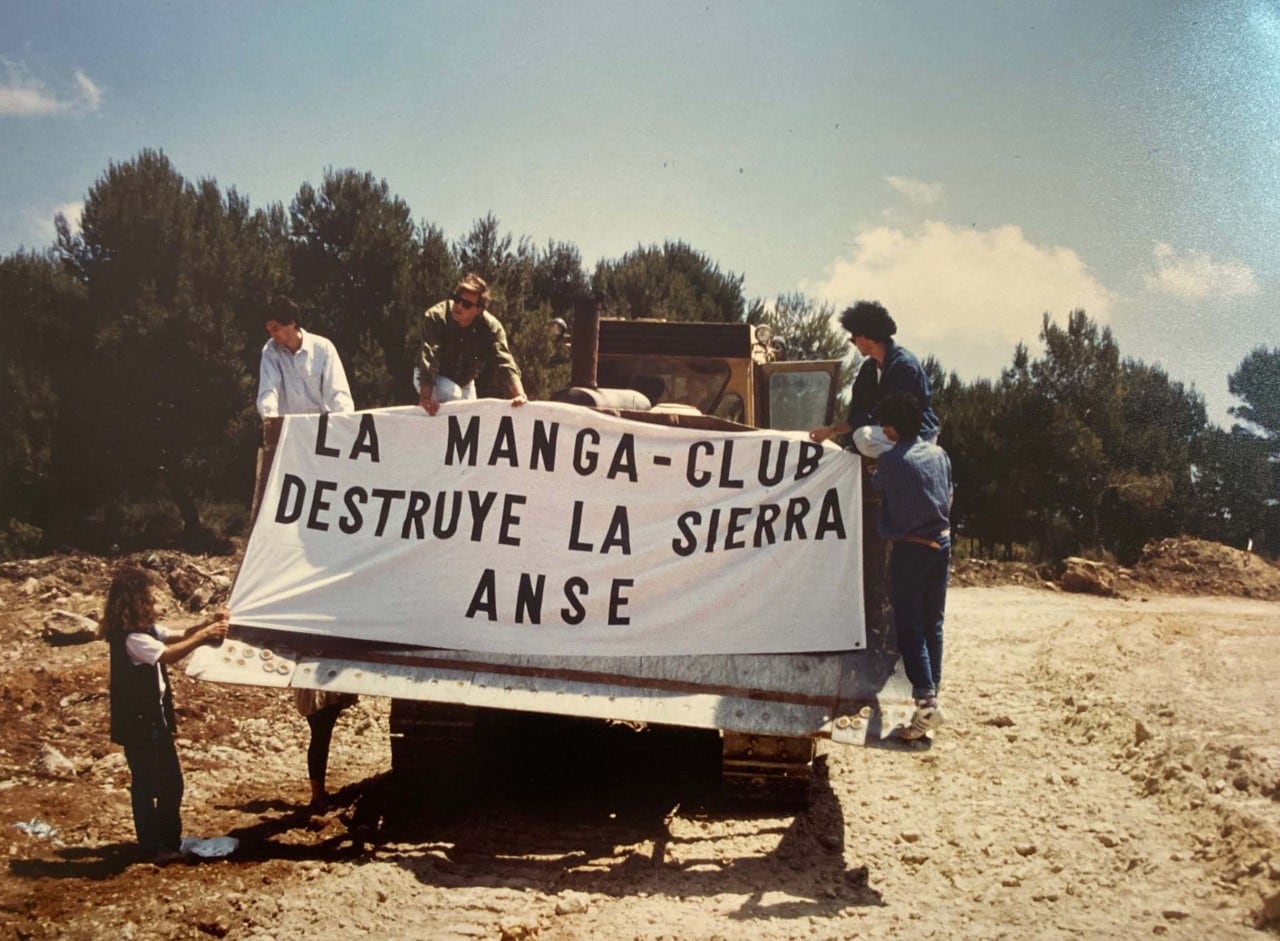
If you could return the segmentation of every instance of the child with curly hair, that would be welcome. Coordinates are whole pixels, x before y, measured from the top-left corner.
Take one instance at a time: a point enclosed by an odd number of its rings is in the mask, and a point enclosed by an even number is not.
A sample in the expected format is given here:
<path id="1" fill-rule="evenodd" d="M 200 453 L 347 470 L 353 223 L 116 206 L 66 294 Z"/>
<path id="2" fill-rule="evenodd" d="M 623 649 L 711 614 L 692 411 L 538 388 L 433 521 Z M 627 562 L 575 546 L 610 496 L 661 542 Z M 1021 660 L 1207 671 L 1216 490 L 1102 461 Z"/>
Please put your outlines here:
<path id="1" fill-rule="evenodd" d="M 166 669 L 205 643 L 226 637 L 228 624 L 226 611 L 219 611 L 210 619 L 180 632 L 158 625 L 151 576 L 137 565 L 125 564 L 118 569 L 109 590 L 99 634 L 110 648 L 111 740 L 123 746 L 131 775 L 132 812 L 140 851 L 162 864 L 180 858 L 181 827 L 180 804 L 185 788 L 174 742 L 175 720 L 172 691 Z"/>

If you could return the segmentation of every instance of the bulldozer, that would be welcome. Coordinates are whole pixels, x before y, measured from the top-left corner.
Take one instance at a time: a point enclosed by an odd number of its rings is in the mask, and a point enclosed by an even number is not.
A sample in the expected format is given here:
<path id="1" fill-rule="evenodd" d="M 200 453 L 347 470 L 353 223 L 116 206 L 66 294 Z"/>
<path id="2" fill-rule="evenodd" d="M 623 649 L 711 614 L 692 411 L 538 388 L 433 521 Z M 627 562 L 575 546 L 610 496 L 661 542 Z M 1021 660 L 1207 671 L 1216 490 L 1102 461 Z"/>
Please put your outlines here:
<path id="1" fill-rule="evenodd" d="M 676 654 L 653 656 L 555 656 L 336 641 L 258 627 L 235 626 L 223 649 L 198 652 L 187 669 L 191 675 L 222 682 L 332 689 L 391 698 L 392 771 L 405 780 L 428 780 L 445 767 L 480 769 L 494 750 L 520 755 L 522 761 L 590 765 L 592 748 L 622 734 L 651 744 L 649 767 L 660 766 L 670 750 L 695 750 L 724 797 L 802 805 L 808 800 L 819 738 L 850 745 L 879 743 L 907 718 L 913 703 L 899 663 L 888 607 L 885 546 L 876 533 L 878 499 L 864 478 L 861 482 L 861 597 L 848 600 L 864 609 L 866 644 L 855 649 L 807 653 Z M 833 421 L 838 399 L 841 361 L 787 360 L 783 342 L 764 325 L 609 319 L 593 301 L 583 301 L 566 333 L 572 366 L 571 384 L 550 398 L 626 421 L 716 432 L 804 431 Z M 255 515 L 274 458 L 268 446 L 259 457 Z M 558 753 L 570 740 L 588 743 L 573 756 Z"/>

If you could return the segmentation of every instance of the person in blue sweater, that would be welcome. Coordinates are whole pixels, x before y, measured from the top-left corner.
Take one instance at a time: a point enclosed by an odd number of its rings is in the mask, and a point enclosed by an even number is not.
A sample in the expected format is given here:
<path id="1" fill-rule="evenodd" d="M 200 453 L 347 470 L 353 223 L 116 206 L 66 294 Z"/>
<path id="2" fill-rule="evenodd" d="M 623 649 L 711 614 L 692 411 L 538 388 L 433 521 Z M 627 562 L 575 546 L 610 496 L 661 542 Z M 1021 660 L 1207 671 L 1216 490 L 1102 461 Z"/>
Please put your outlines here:
<path id="1" fill-rule="evenodd" d="M 883 430 L 893 446 L 879 457 L 870 482 L 881 498 L 878 526 L 880 536 L 891 544 L 890 567 L 890 596 L 899 649 L 917 708 L 901 737 L 908 740 L 921 739 L 945 721 L 938 703 L 938 690 L 942 675 L 943 627 L 951 551 L 950 512 L 953 490 L 950 460 L 945 450 L 920 436 L 924 416 L 914 396 L 909 393 L 896 393 L 882 400 L 878 408 Z"/>
<path id="2" fill-rule="evenodd" d="M 180 859 L 181 830 L 180 807 L 185 786 L 174 741 L 175 715 L 167 665 L 178 662 L 201 645 L 225 637 L 229 626 L 226 611 L 219 611 L 208 620 L 180 632 L 156 624 L 156 607 L 150 575 L 137 565 L 125 564 L 117 570 L 109 591 L 98 635 L 108 643 L 110 654 L 110 740 L 123 746 L 131 776 L 130 791 L 135 830 L 141 852 L 161 864 Z"/>
<path id="3" fill-rule="evenodd" d="M 850 334 L 850 341 L 864 358 L 852 384 L 849 410 L 846 418 L 832 425 L 819 427 L 810 432 L 811 439 L 820 443 L 832 437 L 851 434 L 853 447 L 866 457 L 876 458 L 894 445 L 885 435 L 879 409 L 882 401 L 892 394 L 907 393 L 914 397 L 922 411 L 920 436 L 926 441 L 937 441 L 940 422 L 932 409 L 930 382 L 917 356 L 893 341 L 898 327 L 886 309 L 876 301 L 859 301 L 840 314 L 841 325 Z"/>

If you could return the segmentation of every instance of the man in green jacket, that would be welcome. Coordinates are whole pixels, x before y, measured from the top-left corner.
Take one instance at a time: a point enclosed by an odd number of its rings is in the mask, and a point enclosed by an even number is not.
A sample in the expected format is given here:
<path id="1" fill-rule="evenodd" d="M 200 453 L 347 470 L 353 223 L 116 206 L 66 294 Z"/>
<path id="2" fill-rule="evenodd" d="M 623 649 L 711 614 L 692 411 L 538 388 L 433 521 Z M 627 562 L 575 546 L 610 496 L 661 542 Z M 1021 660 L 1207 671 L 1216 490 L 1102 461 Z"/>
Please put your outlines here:
<path id="1" fill-rule="evenodd" d="M 435 305 L 424 312 L 420 325 L 421 345 L 414 373 L 414 380 L 419 392 L 419 404 L 431 415 L 435 415 L 441 403 L 457 399 L 476 399 L 476 378 L 483 372 L 494 370 L 505 378 L 508 396 L 516 408 L 527 402 L 519 368 L 509 348 L 504 327 L 486 308 L 489 300 L 489 286 L 477 274 L 469 273 L 459 281 L 451 298 Z"/>

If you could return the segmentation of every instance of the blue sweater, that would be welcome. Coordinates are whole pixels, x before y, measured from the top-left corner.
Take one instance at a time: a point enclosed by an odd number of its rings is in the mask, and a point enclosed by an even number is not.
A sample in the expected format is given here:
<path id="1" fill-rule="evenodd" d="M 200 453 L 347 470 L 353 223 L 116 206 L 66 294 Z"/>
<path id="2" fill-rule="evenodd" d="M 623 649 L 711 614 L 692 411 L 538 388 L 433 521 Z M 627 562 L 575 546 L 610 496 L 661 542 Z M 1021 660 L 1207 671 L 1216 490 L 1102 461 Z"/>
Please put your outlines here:
<path id="1" fill-rule="evenodd" d="M 914 354 L 890 340 L 887 344 L 878 384 L 870 383 L 870 376 L 874 376 L 875 364 L 871 359 L 863 364 L 853 385 L 848 423 L 852 431 L 864 426 L 881 424 L 878 416 L 879 404 L 888 395 L 904 392 L 911 394 L 920 405 L 923 413 L 920 436 L 926 439 L 936 439 L 940 423 L 931 405 L 931 389 L 927 374 Z M 872 371 L 869 376 L 863 376 L 868 370 Z"/>

